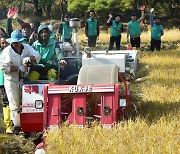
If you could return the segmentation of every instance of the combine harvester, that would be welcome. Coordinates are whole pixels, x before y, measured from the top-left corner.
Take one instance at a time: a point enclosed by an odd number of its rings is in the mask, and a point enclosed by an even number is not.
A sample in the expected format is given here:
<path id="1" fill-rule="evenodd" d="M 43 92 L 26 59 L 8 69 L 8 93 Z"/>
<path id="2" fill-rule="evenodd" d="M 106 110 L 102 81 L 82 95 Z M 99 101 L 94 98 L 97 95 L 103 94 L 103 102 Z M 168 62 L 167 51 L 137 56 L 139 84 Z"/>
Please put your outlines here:
<path id="1" fill-rule="evenodd" d="M 124 110 L 130 106 L 130 95 L 128 87 L 124 77 L 135 78 L 135 71 L 137 70 L 138 52 L 134 50 L 122 51 L 91 51 L 86 49 L 81 59 L 79 58 L 77 29 L 80 25 L 80 21 L 76 19 L 72 19 L 70 24 L 75 30 L 75 41 L 76 56 L 72 57 L 73 48 L 65 47 L 64 50 L 65 54 L 71 57 L 65 57 L 67 64 L 66 68 L 59 67 L 59 71 L 58 80 L 52 81 L 45 80 L 31 81 L 23 80 L 22 85 L 22 110 L 20 114 L 20 122 L 22 131 L 26 133 L 41 132 L 45 129 L 60 128 L 62 122 L 68 120 L 70 124 L 74 124 L 78 127 L 84 127 L 86 123 L 93 120 L 97 120 L 106 128 L 112 127 L 116 122 L 124 117 Z M 45 139 L 43 142 L 38 145 L 35 153 L 45 151 L 42 149 Z M 40 142 L 38 137 L 36 144 Z M 82 62 L 82 68 L 81 65 L 81 60 Z"/>

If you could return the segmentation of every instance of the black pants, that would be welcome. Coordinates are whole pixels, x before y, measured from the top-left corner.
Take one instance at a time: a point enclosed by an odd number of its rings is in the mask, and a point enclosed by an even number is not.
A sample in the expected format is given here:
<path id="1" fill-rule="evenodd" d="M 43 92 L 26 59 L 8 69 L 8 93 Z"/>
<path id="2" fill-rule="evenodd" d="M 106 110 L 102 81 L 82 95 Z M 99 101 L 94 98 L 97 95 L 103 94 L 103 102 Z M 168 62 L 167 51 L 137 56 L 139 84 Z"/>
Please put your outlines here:
<path id="1" fill-rule="evenodd" d="M 88 46 L 91 47 L 95 47 L 96 45 L 97 36 L 88 36 Z"/>
<path id="2" fill-rule="evenodd" d="M 161 47 L 161 40 L 154 40 L 152 37 L 151 40 L 151 47 L 150 48 L 152 52 L 153 52 L 156 47 L 156 50 L 160 51 Z"/>
<path id="3" fill-rule="evenodd" d="M 140 36 L 135 38 L 130 38 L 131 46 L 133 47 L 140 48 Z"/>
<path id="4" fill-rule="evenodd" d="M 116 50 L 120 50 L 120 48 L 121 36 L 116 37 L 112 36 L 110 38 L 109 46 L 109 50 L 112 50 L 113 48 L 114 43 L 116 43 Z"/>

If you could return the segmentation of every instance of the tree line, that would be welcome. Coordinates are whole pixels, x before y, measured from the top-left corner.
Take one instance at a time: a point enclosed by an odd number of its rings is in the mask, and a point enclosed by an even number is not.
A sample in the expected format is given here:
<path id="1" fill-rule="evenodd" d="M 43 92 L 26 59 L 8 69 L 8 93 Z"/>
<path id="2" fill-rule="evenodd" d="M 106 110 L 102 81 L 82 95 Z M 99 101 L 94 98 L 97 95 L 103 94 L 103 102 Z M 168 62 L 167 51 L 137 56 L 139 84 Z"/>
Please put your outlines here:
<path id="1" fill-rule="evenodd" d="M 88 13 L 90 10 L 94 10 L 100 19 L 106 17 L 110 13 L 116 14 L 119 13 L 124 14 L 125 18 L 131 11 L 139 13 L 139 8 L 142 4 L 146 4 L 148 10 L 152 7 L 154 7 L 156 11 L 156 14 L 161 17 L 169 16 L 174 17 L 179 17 L 180 15 L 180 1 L 178 0 L 12 0 L 1 0 L 0 7 L 1 11 L 2 10 L 15 5 L 22 9 L 22 6 L 24 6 L 29 3 L 30 3 L 34 6 L 34 10 L 32 10 L 33 14 L 36 16 L 41 16 L 43 15 L 49 18 L 54 16 L 62 19 L 65 13 L 70 13 L 79 18 L 87 17 Z"/>

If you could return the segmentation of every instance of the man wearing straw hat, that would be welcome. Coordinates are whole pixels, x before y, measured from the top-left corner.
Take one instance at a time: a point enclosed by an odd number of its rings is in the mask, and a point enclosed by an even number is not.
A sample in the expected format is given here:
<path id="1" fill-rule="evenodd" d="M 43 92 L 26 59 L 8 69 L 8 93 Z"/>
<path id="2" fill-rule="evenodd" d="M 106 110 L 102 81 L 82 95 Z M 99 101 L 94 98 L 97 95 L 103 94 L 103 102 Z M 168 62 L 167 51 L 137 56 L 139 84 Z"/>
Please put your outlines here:
<path id="1" fill-rule="evenodd" d="M 2 53 L 1 58 L 1 69 L 3 70 L 4 74 L 4 82 L 5 88 L 7 95 L 11 112 L 11 119 L 14 125 L 14 131 L 15 133 L 19 131 L 20 131 L 20 122 L 19 115 L 20 105 L 20 101 L 19 76 L 19 72 L 25 72 L 25 68 L 28 64 L 30 62 L 34 63 L 38 63 L 40 60 L 40 54 L 30 46 L 28 44 L 24 44 L 20 43 L 26 38 L 24 38 L 19 30 L 14 30 L 11 34 L 11 38 L 5 40 L 10 44 L 10 45 L 5 48 Z"/>

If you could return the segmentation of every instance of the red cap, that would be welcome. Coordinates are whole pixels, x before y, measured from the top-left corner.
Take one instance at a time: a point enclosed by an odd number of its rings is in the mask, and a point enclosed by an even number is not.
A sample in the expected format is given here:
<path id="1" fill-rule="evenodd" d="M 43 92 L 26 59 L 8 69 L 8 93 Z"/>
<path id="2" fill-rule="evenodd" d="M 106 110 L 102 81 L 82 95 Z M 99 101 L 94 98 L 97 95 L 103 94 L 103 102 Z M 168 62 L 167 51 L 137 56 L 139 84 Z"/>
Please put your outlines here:
<path id="1" fill-rule="evenodd" d="M 22 26 L 22 30 L 23 28 L 27 28 L 31 29 L 31 27 L 29 23 L 23 23 Z"/>

